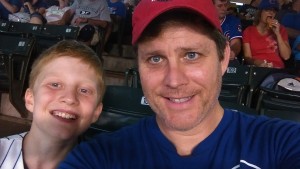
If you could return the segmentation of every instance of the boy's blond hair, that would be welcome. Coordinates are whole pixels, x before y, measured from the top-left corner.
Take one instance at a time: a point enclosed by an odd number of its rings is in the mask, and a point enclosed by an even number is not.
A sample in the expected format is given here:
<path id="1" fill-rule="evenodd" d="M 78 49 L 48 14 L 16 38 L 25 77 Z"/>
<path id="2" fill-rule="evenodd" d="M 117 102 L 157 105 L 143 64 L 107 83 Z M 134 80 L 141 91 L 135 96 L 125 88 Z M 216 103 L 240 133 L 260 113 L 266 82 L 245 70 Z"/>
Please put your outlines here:
<path id="1" fill-rule="evenodd" d="M 103 68 L 102 63 L 97 55 L 91 48 L 80 42 L 73 40 L 64 40 L 59 42 L 53 46 L 49 48 L 40 54 L 38 58 L 33 63 L 29 78 L 29 88 L 33 89 L 36 80 L 45 65 L 46 65 L 51 61 L 57 58 L 68 56 L 80 59 L 82 63 L 86 64 L 95 71 L 96 76 L 95 79 L 98 83 L 99 84 L 98 88 L 100 96 L 99 97 L 99 102 L 101 102 L 105 91 L 105 87 L 103 73 Z"/>

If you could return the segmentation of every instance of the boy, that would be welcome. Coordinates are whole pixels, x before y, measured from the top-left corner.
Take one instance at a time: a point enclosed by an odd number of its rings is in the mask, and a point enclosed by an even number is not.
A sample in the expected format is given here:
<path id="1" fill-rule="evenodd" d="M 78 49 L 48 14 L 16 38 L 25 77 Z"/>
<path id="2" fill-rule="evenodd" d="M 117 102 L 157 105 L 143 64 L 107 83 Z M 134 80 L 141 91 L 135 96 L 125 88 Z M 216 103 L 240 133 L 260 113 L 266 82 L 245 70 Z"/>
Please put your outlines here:
<path id="1" fill-rule="evenodd" d="M 33 168 L 54 169 L 57 165 L 65 156 L 78 142 L 78 136 L 86 130 L 92 122 L 95 122 L 98 118 L 102 109 L 102 99 L 104 92 L 104 87 L 102 64 L 96 54 L 88 46 L 76 41 L 61 41 L 41 54 L 33 64 L 29 79 L 29 87 L 26 91 L 25 96 L 25 105 L 29 112 L 33 113 L 33 121 L 29 132 L 0 139 L 0 168 L 10 168 L 21 169 L 26 168 L 35 169 Z"/>

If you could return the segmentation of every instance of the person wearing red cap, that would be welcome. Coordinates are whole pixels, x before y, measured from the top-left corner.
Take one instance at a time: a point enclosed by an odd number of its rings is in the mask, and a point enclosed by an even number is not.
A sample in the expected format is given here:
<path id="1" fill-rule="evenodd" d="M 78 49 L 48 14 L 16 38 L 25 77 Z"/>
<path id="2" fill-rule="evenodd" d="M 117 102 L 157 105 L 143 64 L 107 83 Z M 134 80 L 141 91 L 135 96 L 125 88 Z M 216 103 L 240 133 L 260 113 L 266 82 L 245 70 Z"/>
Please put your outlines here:
<path id="1" fill-rule="evenodd" d="M 133 14 L 133 34 L 132 42 L 136 49 L 137 53 L 138 66 L 142 88 L 147 101 L 154 112 L 155 116 L 143 119 L 136 124 L 125 127 L 113 133 L 101 134 L 89 141 L 81 144 L 74 149 L 60 165 L 60 169 L 74 168 L 121 169 L 215 169 L 226 168 L 230 169 L 245 168 L 291 169 L 300 167 L 300 124 L 263 117 L 259 117 L 248 115 L 228 109 L 223 109 L 218 101 L 218 97 L 221 89 L 222 75 L 226 71 L 230 56 L 230 50 L 229 43 L 222 33 L 219 20 L 214 6 L 211 0 L 142 0 L 137 6 Z"/>

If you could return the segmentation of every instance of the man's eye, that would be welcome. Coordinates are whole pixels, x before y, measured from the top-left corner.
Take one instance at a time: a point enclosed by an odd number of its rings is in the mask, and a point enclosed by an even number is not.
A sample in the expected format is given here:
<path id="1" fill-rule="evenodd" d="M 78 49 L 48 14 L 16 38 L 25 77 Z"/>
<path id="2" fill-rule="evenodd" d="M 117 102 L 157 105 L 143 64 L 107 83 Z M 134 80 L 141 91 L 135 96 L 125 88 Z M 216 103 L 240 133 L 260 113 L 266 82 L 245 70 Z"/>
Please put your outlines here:
<path id="1" fill-rule="evenodd" d="M 198 58 L 198 54 L 194 52 L 188 52 L 186 56 L 186 59 L 190 60 L 194 60 Z"/>
<path id="2" fill-rule="evenodd" d="M 162 61 L 162 58 L 159 56 L 154 56 L 150 58 L 150 62 L 154 63 L 158 63 Z"/>

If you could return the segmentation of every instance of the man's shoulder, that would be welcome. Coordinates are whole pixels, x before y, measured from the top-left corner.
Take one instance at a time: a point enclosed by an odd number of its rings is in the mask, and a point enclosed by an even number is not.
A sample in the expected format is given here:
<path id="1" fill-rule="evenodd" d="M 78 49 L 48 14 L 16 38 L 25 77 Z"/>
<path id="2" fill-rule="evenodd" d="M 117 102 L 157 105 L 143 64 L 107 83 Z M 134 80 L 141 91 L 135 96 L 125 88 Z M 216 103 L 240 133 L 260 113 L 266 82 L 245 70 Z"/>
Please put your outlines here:
<path id="1" fill-rule="evenodd" d="M 300 123 L 295 122 L 293 121 L 285 120 L 277 118 L 272 118 L 262 115 L 250 115 L 246 113 L 237 111 L 236 112 L 232 111 L 233 115 L 233 121 L 235 121 L 238 123 L 235 123 L 245 130 L 251 131 L 255 131 L 255 133 L 262 134 L 267 134 L 273 135 L 271 134 L 285 135 L 294 134 L 300 132 Z M 299 138 L 300 140 L 300 136 L 299 134 Z"/>

